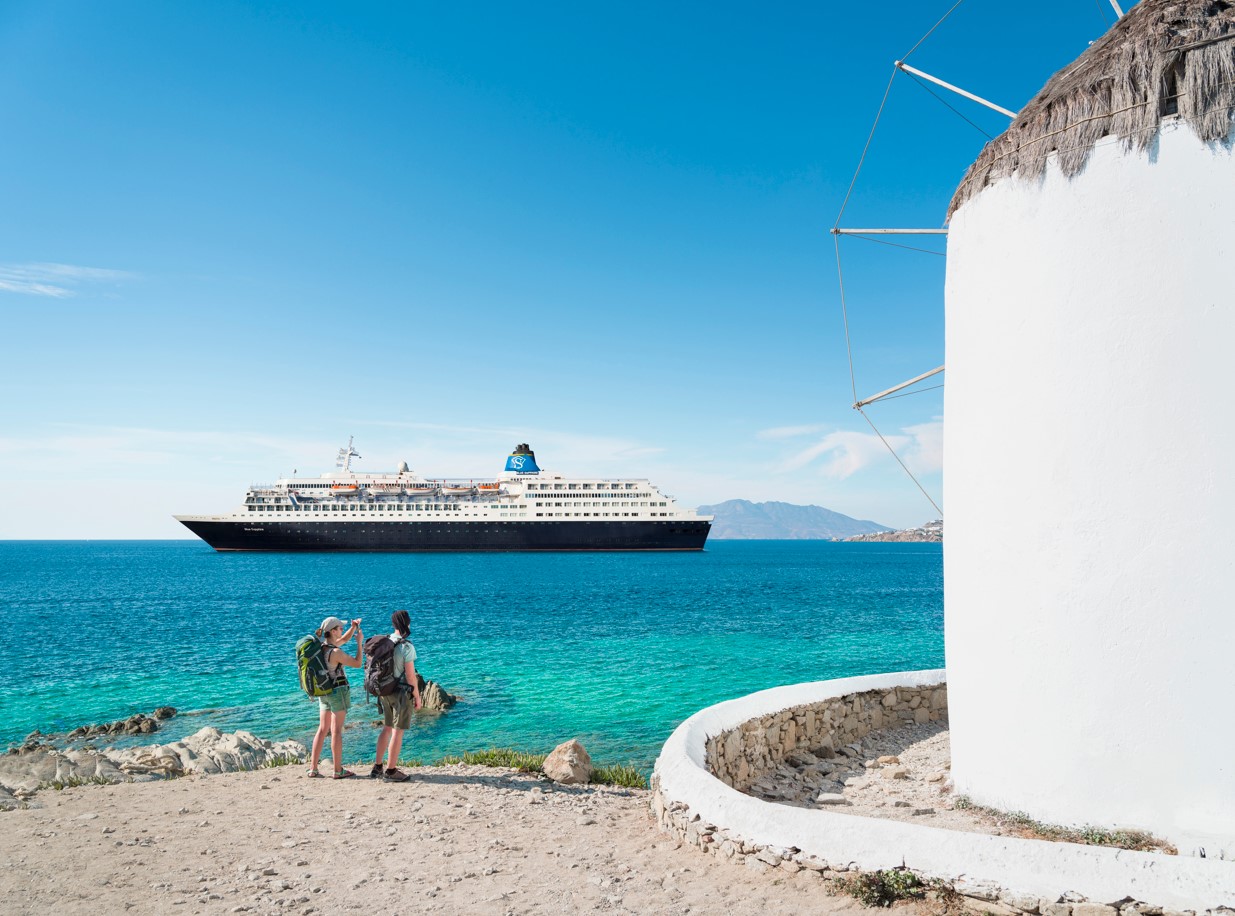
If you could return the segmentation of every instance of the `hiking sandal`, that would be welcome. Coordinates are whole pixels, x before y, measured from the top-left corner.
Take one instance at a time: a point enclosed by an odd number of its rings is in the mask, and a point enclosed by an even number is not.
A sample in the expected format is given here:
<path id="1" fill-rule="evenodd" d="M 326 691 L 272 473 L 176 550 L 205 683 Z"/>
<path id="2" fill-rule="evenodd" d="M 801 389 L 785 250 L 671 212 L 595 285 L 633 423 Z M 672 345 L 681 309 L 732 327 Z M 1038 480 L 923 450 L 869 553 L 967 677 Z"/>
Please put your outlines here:
<path id="1" fill-rule="evenodd" d="M 410 779 L 410 775 L 395 768 L 389 768 L 384 771 L 383 777 L 384 781 L 397 782 L 402 782 Z"/>
<path id="2" fill-rule="evenodd" d="M 321 773 L 316 769 L 309 769 L 306 773 L 306 777 L 311 778 L 323 778 Z"/>
<path id="3" fill-rule="evenodd" d="M 346 769 L 333 773 L 333 779 L 344 779 L 353 777 L 356 775 L 353 771 Z"/>

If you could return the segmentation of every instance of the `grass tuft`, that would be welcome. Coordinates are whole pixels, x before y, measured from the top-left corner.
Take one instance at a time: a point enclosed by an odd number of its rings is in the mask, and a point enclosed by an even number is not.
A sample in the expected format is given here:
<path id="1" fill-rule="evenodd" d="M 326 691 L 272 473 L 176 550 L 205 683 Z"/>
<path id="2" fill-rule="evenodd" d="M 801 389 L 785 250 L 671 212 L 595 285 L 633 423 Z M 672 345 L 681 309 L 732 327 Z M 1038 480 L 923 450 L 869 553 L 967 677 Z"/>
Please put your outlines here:
<path id="1" fill-rule="evenodd" d="M 1143 831 L 1111 829 L 1088 825 L 1077 827 L 1067 827 L 1039 822 L 1022 811 L 1004 812 L 997 809 L 975 804 L 967 796 L 958 796 L 953 803 L 953 807 L 959 810 L 968 810 L 987 819 L 1017 836 L 1025 838 L 1110 847 L 1138 851 L 1153 851 L 1177 856 L 1178 850 L 1171 844 Z"/>
<path id="2" fill-rule="evenodd" d="M 592 783 L 631 788 L 648 789 L 648 780 L 638 769 L 631 765 L 619 765 L 596 767 L 592 777 Z"/>
<path id="3" fill-rule="evenodd" d="M 56 791 L 87 785 L 115 785 L 118 781 L 99 775 L 86 777 L 72 776 L 63 780 L 57 779 L 40 783 L 38 789 L 52 789 Z"/>
<path id="4" fill-rule="evenodd" d="M 509 748 L 491 748 L 486 750 L 465 752 L 461 755 L 447 755 L 428 765 L 435 767 L 441 767 L 459 764 L 497 767 L 513 769 L 526 774 L 543 774 L 543 765 L 547 755 Z M 648 781 L 638 769 L 631 765 L 619 765 L 595 766 L 591 782 L 595 785 L 610 785 L 631 788 L 647 789 Z M 425 765 L 418 759 L 405 759 L 400 761 L 401 766 L 412 768 Z"/>
<path id="5" fill-rule="evenodd" d="M 259 767 L 263 769 L 268 769 L 277 768 L 304 763 L 303 759 L 294 755 L 284 754 L 280 754 L 269 758 Z"/>

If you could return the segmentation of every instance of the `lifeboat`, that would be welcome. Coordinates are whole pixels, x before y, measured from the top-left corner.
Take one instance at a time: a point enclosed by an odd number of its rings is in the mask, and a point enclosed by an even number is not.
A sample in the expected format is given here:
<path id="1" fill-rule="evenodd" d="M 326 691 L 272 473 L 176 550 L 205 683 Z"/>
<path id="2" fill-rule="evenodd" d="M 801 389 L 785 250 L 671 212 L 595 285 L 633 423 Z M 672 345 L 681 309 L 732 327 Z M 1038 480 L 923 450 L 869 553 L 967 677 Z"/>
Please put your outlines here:
<path id="1" fill-rule="evenodd" d="M 435 485 L 427 483 L 418 483 L 414 484 L 406 484 L 405 489 L 408 496 L 426 496 L 431 494 L 437 490 Z"/>
<path id="2" fill-rule="evenodd" d="M 468 485 L 448 485 L 442 487 L 442 492 L 448 495 L 459 496 L 472 495 L 475 491 L 475 487 Z"/>
<path id="3" fill-rule="evenodd" d="M 343 496 L 356 495 L 359 491 L 358 485 L 352 484 L 335 484 L 330 487 L 331 494 L 337 496 Z"/>
<path id="4" fill-rule="evenodd" d="M 497 495 L 500 491 L 500 484 L 496 483 L 484 483 L 477 485 L 478 492 L 483 495 Z"/>

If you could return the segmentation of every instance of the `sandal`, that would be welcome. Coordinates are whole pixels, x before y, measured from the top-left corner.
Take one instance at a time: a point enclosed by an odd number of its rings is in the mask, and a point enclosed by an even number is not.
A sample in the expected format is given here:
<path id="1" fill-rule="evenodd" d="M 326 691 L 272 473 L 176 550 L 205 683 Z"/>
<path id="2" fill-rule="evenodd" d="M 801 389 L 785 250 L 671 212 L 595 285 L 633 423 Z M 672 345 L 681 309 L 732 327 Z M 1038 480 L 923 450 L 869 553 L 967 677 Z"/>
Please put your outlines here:
<path id="1" fill-rule="evenodd" d="M 323 778 L 321 773 L 316 769 L 309 769 L 306 773 L 306 777 L 311 778 Z"/>
<path id="2" fill-rule="evenodd" d="M 345 768 L 344 770 L 338 771 L 333 774 L 333 779 L 344 779 L 354 777 L 356 773 Z"/>

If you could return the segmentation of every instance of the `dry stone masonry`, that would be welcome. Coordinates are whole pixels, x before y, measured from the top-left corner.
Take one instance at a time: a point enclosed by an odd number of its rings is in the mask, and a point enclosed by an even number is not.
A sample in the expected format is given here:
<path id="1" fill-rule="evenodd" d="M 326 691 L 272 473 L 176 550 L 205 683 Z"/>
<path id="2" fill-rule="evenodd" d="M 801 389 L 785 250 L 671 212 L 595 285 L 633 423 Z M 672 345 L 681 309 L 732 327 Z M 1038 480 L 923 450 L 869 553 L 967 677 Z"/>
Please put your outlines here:
<path id="1" fill-rule="evenodd" d="M 861 751 L 850 746 L 873 732 L 897 725 L 947 720 L 947 685 L 928 687 L 899 687 L 884 691 L 869 691 L 784 710 L 748 721 L 738 728 L 709 739 L 706 759 L 709 772 L 731 787 L 746 793 L 756 780 L 772 772 L 795 756 L 809 755 L 818 760 L 827 760 L 838 755 L 860 757 Z"/>
<path id="2" fill-rule="evenodd" d="M 705 760 L 708 773 L 735 790 L 758 796 L 760 780 L 766 782 L 772 774 L 792 766 L 809 777 L 816 766 L 824 777 L 834 768 L 827 763 L 835 758 L 861 759 L 864 741 L 871 733 L 912 724 L 947 723 L 947 687 L 943 684 L 916 687 L 899 687 L 849 694 L 760 716 L 707 739 Z M 684 843 L 757 872 L 810 873 L 823 879 L 844 879 L 861 870 L 855 862 L 827 862 L 796 847 L 773 847 L 750 842 L 734 832 L 709 823 L 685 803 L 665 796 L 657 776 L 653 776 L 651 805 L 659 827 Z M 1231 916 L 1234 910 L 1173 910 L 1131 899 L 1093 901 L 1071 891 L 1050 899 L 959 876 L 948 882 L 976 911 L 1001 916 L 1028 914 L 1035 916 Z M 872 761 L 894 777 L 894 758 Z"/>

